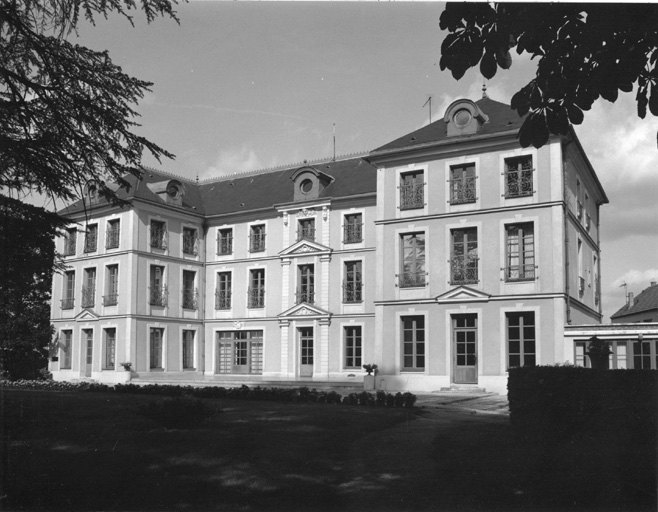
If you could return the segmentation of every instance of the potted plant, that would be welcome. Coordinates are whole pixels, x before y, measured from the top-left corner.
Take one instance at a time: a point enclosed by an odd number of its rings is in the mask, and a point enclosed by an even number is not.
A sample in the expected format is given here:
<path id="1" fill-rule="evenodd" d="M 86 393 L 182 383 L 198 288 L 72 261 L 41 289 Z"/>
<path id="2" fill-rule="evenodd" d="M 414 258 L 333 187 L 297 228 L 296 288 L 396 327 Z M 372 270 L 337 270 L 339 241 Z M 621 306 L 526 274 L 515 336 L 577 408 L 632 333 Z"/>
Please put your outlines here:
<path id="1" fill-rule="evenodd" d="M 602 369 L 606 370 L 609 369 L 609 356 L 612 352 L 608 344 L 604 341 L 595 336 L 593 336 L 589 341 L 586 354 L 589 356 L 592 368 L 595 369 Z"/>
<path id="2" fill-rule="evenodd" d="M 377 371 L 378 366 L 375 364 L 364 364 L 363 367 L 366 370 L 367 374 L 364 378 L 364 390 L 375 390 L 375 378 Z"/>
<path id="3" fill-rule="evenodd" d="M 129 372 L 131 371 L 132 363 L 130 362 L 123 362 L 119 364 L 124 368 L 125 371 Z"/>

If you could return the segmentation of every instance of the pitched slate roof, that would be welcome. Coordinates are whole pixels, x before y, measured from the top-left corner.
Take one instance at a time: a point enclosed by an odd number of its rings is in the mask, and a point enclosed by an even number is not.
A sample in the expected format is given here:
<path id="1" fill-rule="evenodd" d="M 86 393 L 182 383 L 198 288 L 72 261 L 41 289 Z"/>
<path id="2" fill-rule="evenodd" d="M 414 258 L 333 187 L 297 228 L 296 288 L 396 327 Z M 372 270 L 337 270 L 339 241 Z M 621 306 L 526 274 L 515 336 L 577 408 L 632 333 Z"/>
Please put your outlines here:
<path id="1" fill-rule="evenodd" d="M 376 167 L 361 158 L 352 158 L 346 160 L 332 161 L 319 164 L 305 164 L 281 170 L 238 176 L 234 178 L 223 179 L 200 185 L 200 192 L 206 215 L 215 215 L 268 208 L 278 204 L 292 203 L 294 194 L 292 176 L 299 167 L 312 167 L 332 177 L 333 181 L 321 192 L 319 199 L 344 197 L 376 192 Z"/>
<path id="2" fill-rule="evenodd" d="M 319 199 L 344 197 L 372 193 L 376 193 L 376 167 L 359 157 L 341 160 L 299 165 L 293 167 L 271 171 L 255 172 L 216 180 L 200 184 L 175 175 L 149 168 L 144 168 L 140 179 L 132 175 L 125 177 L 131 188 L 117 190 L 118 198 L 129 201 L 138 199 L 193 213 L 208 215 L 226 214 L 266 208 L 271 208 L 275 205 L 293 202 L 294 189 L 291 178 L 295 171 L 301 167 L 312 167 L 332 177 L 333 181 L 321 192 Z M 185 189 L 181 206 L 169 203 L 152 191 L 149 185 L 165 182 L 170 180 L 179 180 Z M 59 212 L 63 217 L 83 211 L 85 206 L 81 199 Z M 85 208 L 91 209 L 88 203 Z"/>
<path id="3" fill-rule="evenodd" d="M 474 102 L 490 120 L 480 128 L 477 133 L 450 137 L 450 140 L 459 140 L 513 130 L 518 130 L 521 126 L 525 117 L 521 117 L 508 105 L 486 97 Z M 442 118 L 432 123 L 382 146 L 374 150 L 373 154 L 404 148 L 410 148 L 447 139 L 447 124 Z"/>
<path id="4" fill-rule="evenodd" d="M 626 316 L 651 310 L 658 309 L 658 284 L 654 284 L 644 290 L 634 299 L 633 304 L 626 304 L 610 317 L 615 318 Z"/>

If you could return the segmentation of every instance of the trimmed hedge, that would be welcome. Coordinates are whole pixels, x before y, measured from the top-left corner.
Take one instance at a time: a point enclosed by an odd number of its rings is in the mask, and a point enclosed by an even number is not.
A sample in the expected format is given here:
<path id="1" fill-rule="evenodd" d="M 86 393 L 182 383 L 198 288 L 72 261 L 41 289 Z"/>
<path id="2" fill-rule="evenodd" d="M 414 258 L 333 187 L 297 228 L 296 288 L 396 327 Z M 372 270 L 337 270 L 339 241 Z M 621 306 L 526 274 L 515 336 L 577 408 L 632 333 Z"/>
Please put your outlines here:
<path id="1" fill-rule="evenodd" d="M 511 422 L 517 433 L 527 437 L 567 437 L 573 435 L 599 435 L 602 430 L 612 433 L 616 431 L 634 435 L 654 437 L 656 430 L 656 409 L 658 402 L 658 372 L 647 370 L 596 370 L 572 366 L 538 366 L 513 368 L 509 370 L 508 393 Z"/>
<path id="2" fill-rule="evenodd" d="M 57 391 L 98 392 L 171 396 L 189 395 L 197 398 L 257 400 L 263 401 L 319 403 L 352 405 L 412 408 L 416 401 L 416 396 L 410 392 L 392 394 L 379 391 L 374 395 L 365 391 L 343 396 L 334 391 L 320 391 L 306 387 L 294 388 L 263 388 L 259 386 L 252 388 L 245 385 L 233 388 L 227 388 L 216 386 L 199 387 L 151 384 L 147 385 L 125 384 L 108 385 L 88 382 L 81 382 L 77 383 L 43 380 L 21 380 L 13 381 L 1 380 L 0 388 Z"/>

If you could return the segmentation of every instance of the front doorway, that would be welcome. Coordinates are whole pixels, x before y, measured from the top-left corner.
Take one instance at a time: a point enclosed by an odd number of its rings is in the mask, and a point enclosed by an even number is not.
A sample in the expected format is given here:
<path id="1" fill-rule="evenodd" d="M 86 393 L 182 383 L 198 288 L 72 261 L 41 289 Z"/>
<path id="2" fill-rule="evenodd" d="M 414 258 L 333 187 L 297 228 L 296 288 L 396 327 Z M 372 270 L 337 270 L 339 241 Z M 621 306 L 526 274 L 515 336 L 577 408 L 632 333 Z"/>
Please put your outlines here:
<path id="1" fill-rule="evenodd" d="M 85 377 L 91 377 L 92 373 L 93 353 L 93 330 L 89 329 L 83 330 L 86 343 L 85 344 L 86 353 L 85 356 Z"/>
<path id="2" fill-rule="evenodd" d="M 304 378 L 312 377 L 313 373 L 314 354 L 313 331 L 313 327 L 298 327 L 298 333 L 300 353 L 300 377 L 306 377 Z"/>
<path id="3" fill-rule="evenodd" d="M 452 322 L 453 352 L 453 380 L 455 384 L 477 384 L 478 380 L 477 353 L 477 314 L 464 314 L 462 315 L 452 315 Z"/>

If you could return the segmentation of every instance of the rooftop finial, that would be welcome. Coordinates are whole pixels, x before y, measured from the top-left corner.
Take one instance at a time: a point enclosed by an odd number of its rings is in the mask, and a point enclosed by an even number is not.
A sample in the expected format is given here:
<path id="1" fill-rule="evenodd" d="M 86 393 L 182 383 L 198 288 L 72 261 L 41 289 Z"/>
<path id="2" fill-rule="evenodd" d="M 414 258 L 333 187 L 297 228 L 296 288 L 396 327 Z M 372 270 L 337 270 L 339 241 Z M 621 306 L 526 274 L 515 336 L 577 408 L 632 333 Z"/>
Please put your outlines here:
<path id="1" fill-rule="evenodd" d="M 482 93 L 482 98 L 488 98 L 486 90 L 487 89 L 486 82 L 487 81 L 483 80 Z"/>

